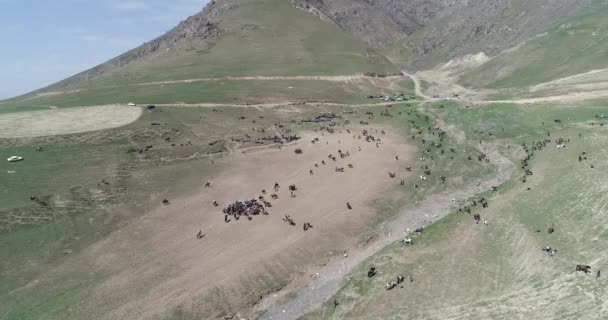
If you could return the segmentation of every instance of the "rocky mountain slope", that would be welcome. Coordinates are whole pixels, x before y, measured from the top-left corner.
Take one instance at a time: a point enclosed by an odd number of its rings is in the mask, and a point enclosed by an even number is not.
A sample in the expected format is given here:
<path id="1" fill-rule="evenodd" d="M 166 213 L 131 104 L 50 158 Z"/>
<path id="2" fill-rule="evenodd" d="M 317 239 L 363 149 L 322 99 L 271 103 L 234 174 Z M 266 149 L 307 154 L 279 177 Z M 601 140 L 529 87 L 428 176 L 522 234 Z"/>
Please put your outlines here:
<path id="1" fill-rule="evenodd" d="M 164 35 L 107 62 L 36 92 L 96 88 L 146 82 L 230 76 L 279 75 L 338 75 L 367 72 L 394 72 L 402 68 L 414 70 L 427 69 L 455 58 L 483 52 L 491 59 L 561 24 L 599 1 L 595 0 L 541 0 L 532 2 L 523 0 L 493 0 L 489 1 L 445 0 L 215 0 Z M 511 75 L 516 69 L 503 67 L 504 62 L 497 67 L 482 69 L 465 81 L 467 86 L 486 86 Z M 516 64 L 526 68 L 530 65 L 519 60 L 525 59 L 521 53 Z"/>
<path id="2" fill-rule="evenodd" d="M 465 0 L 415 0 L 411 1 L 389 0 L 291 0 L 294 5 L 334 23 L 364 40 L 374 47 L 384 48 L 392 59 L 413 68 L 428 68 L 439 62 L 444 62 L 453 58 L 482 51 L 491 56 L 543 32 L 590 2 L 589 1 L 567 0 L 542 0 L 538 1 L 512 0 L 475 1 Z"/>

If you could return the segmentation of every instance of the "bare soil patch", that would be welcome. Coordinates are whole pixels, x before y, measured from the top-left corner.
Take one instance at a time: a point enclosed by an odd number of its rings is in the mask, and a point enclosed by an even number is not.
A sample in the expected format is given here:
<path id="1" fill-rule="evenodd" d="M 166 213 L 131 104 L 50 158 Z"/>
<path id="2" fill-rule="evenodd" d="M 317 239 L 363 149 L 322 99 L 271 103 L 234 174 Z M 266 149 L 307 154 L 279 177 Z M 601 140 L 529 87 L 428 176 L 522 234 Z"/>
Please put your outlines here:
<path id="1" fill-rule="evenodd" d="M 336 129 L 336 134 L 308 133 L 297 143 L 277 149 L 249 149 L 245 152 L 236 152 L 215 164 L 227 168 L 212 179 L 210 188 L 203 187 L 205 181 L 201 181 L 200 189 L 190 196 L 171 200 L 171 205 L 161 206 L 162 190 L 158 196 L 159 208 L 129 224 L 52 272 L 65 274 L 86 266 L 93 272 L 110 276 L 91 291 L 91 296 L 77 308 L 85 314 L 98 314 L 100 319 L 151 319 L 178 305 L 185 305 L 196 311 L 204 310 L 207 318 L 220 316 L 217 309 L 207 309 L 199 302 L 214 304 L 213 308 L 233 306 L 237 308 L 248 295 L 260 296 L 263 292 L 260 287 L 279 287 L 307 273 L 308 267 L 327 258 L 330 251 L 336 253 L 355 245 L 375 212 L 371 202 L 381 197 L 409 176 L 405 169 L 413 151 L 397 135 L 371 130 L 371 134 L 382 139 L 381 145 L 353 137 L 359 132 Z M 243 218 L 225 223 L 222 208 L 235 201 L 257 198 L 263 189 L 267 190 L 266 200 L 272 203 L 268 216 L 255 216 L 251 221 Z M 280 184 L 277 201 L 270 198 L 275 181 Z M 292 227 L 281 219 L 287 213 L 298 224 Z M 287 187 L 292 184 L 297 185 L 296 197 L 291 197 Z M 305 232 L 302 224 L 307 221 L 314 226 Z M 389 179 L 388 171 L 397 172 L 397 178 Z M 351 155 L 341 159 L 338 149 Z M 195 236 L 199 230 L 205 235 L 201 240 Z M 328 159 L 329 153 L 337 157 L 336 161 Z M 344 167 L 344 172 L 337 172 L 335 167 Z M 211 204 L 214 200 L 220 204 L 217 208 Z M 311 143 L 312 138 L 320 138 L 315 144 Z M 297 148 L 302 149 L 302 154 L 294 153 Z M 348 201 L 353 209 L 347 208 Z"/>
<path id="2" fill-rule="evenodd" d="M 135 107 L 129 107 L 122 105 L 107 105 L 103 106 L 78 107 L 72 108 L 12 113 L 0 115 L 0 138 L 14 138 L 46 136 L 85 132 L 100 130 L 118 127 L 126 125 L 138 119 L 142 113 L 142 109 Z"/>

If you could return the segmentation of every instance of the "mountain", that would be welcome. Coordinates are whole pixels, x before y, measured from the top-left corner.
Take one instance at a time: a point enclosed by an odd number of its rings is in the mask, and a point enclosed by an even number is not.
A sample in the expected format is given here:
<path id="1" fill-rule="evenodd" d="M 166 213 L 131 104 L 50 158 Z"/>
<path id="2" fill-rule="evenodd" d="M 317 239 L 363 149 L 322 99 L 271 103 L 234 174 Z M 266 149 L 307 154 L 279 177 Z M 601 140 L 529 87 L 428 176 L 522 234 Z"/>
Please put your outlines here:
<path id="1" fill-rule="evenodd" d="M 213 93 L 225 90 L 211 100 L 213 94 L 189 83 L 173 84 L 171 88 L 161 86 L 161 82 L 224 77 L 353 75 L 366 72 L 395 73 L 404 68 L 411 70 L 424 70 L 463 56 L 483 52 L 489 61 L 461 74 L 460 82 L 466 86 L 503 88 L 528 85 L 605 66 L 603 59 L 606 46 L 603 35 L 606 7 L 602 0 L 541 0 L 533 2 L 522 0 L 473 1 L 469 0 L 239 0 L 215 0 L 165 34 L 109 61 L 45 88 L 3 103 L 3 110 L 25 110 L 51 106 L 91 105 L 144 100 L 159 103 L 184 102 L 217 102 L 232 98 L 229 89 L 213 88 Z M 276 91 L 276 86 L 267 85 L 255 91 L 269 95 Z M 314 85 L 302 82 L 303 92 L 314 92 Z M 139 84 L 138 91 L 125 88 Z M 576 36 L 564 37 L 574 32 Z"/>
<path id="2" fill-rule="evenodd" d="M 370 44 L 372 47 L 385 49 L 385 53 L 394 60 L 414 69 L 431 68 L 440 62 L 444 62 L 456 57 L 483 52 L 490 56 L 495 55 L 549 29 L 559 21 L 574 14 L 578 9 L 587 5 L 590 1 L 566 0 L 542 0 L 538 1 L 512 0 L 476 1 L 464 0 L 414 0 L 410 1 L 390 0 L 291 0 L 296 6 L 319 16 L 324 20 L 332 22 Z"/>
<path id="3" fill-rule="evenodd" d="M 385 58 L 349 34 L 332 25 L 323 22 L 295 8 L 283 0 L 219 0 L 211 2 L 200 12 L 190 17 L 164 35 L 105 63 L 44 89 L 75 88 L 155 81 L 232 76 L 273 75 L 321 75 L 348 74 L 370 71 L 386 72 L 396 70 Z"/>

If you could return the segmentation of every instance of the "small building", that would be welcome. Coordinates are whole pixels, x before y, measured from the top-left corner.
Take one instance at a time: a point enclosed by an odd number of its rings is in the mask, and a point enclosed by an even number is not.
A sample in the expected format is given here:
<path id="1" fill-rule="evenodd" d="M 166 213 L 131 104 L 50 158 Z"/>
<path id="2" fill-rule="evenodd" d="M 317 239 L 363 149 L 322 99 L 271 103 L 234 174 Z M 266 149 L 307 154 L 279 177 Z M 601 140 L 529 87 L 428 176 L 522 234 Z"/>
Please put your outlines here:
<path id="1" fill-rule="evenodd" d="M 131 102 L 130 103 L 129 101 L 128 106 L 136 106 L 136 104 Z"/>
<path id="2" fill-rule="evenodd" d="M 24 160 L 23 157 L 17 156 L 12 156 L 7 159 L 8 162 L 16 162 Z"/>

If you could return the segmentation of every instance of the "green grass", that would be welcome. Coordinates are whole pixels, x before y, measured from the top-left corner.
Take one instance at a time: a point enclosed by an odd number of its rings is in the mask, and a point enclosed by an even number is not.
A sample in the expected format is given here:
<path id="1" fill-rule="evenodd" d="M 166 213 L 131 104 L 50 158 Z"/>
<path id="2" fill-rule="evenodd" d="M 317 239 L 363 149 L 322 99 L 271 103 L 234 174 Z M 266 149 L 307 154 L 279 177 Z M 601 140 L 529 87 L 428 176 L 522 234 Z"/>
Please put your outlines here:
<path id="1" fill-rule="evenodd" d="M 608 38 L 605 33 L 608 28 L 608 21 L 604 18 L 608 12 L 608 5 L 603 1 L 595 0 L 589 5 L 581 9 L 574 15 L 561 22 L 543 36 L 529 41 L 524 45 L 516 50 L 500 55 L 478 68 L 466 74 L 461 80 L 462 84 L 472 87 L 507 88 L 521 88 L 559 78 L 592 70 L 608 67 L 605 58 L 608 48 Z"/>
<path id="2" fill-rule="evenodd" d="M 302 101 L 319 101 L 341 103 L 370 103 L 365 95 L 374 94 L 383 94 L 392 95 L 398 93 L 374 84 L 373 79 L 367 79 L 354 83 L 348 83 L 313 80 L 278 81 L 271 80 L 253 81 L 241 80 L 186 83 L 108 88 L 95 89 L 73 93 L 22 100 L 17 100 L 0 105 L 0 113 L 46 109 L 50 106 L 65 107 L 85 106 L 135 102 L 141 104 L 149 103 L 158 104 L 185 103 L 214 103 L 257 104 L 269 102 Z M 413 94 L 412 85 L 407 81 L 403 81 L 401 91 L 406 94 Z"/>
<path id="3" fill-rule="evenodd" d="M 595 121 L 601 123 L 605 121 L 594 118 L 596 115 L 608 112 L 608 104 L 599 101 L 573 106 L 569 106 L 545 104 L 529 106 L 510 104 L 496 104 L 486 105 L 474 108 L 465 108 L 453 102 L 446 102 L 436 103 L 433 108 L 442 114 L 447 122 L 458 123 L 469 139 L 482 140 L 511 139 L 517 141 L 530 138 L 541 139 L 547 138 L 547 134 L 571 124 L 587 121 Z M 562 123 L 557 123 L 553 120 L 560 120 Z"/>

